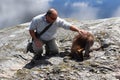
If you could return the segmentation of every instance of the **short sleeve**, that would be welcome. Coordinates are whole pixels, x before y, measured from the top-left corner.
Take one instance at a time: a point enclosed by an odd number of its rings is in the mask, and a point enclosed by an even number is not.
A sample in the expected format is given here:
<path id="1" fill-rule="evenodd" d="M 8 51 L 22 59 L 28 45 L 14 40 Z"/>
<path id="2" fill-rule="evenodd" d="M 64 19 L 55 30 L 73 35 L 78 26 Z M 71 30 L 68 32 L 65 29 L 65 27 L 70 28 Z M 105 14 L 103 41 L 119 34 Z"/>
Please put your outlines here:
<path id="1" fill-rule="evenodd" d="M 59 18 L 58 20 L 59 26 L 64 28 L 65 29 L 70 29 L 71 24 L 70 23 L 63 19 Z"/>
<path id="2" fill-rule="evenodd" d="M 30 24 L 29 29 L 30 30 L 35 30 L 37 27 L 37 23 L 36 19 L 33 18 Z"/>

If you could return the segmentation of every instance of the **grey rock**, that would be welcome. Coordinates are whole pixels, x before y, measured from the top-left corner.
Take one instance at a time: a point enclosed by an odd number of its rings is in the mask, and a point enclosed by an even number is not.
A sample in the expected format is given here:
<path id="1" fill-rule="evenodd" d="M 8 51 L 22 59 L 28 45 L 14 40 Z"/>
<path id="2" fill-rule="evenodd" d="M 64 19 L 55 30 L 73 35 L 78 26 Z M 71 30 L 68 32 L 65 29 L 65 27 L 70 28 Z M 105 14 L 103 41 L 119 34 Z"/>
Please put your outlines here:
<path id="1" fill-rule="evenodd" d="M 61 53 L 57 55 L 52 57 L 45 57 L 45 59 L 35 61 L 35 65 L 30 63 L 33 57 L 35 55 L 30 52 L 29 51 L 26 55 L 25 50 L 28 40 L 31 40 L 28 30 L 29 23 L 22 24 L 14 27 L 5 28 L 0 30 L 0 79 L 3 80 L 118 80 L 120 77 L 120 27 L 120 18 L 112 18 L 108 19 L 90 20 L 83 21 L 79 21 L 71 19 L 65 19 L 75 25 L 92 33 L 95 37 L 95 42 L 93 46 L 93 48 L 94 48 L 102 46 L 103 49 L 97 50 L 99 51 L 94 51 L 90 53 L 91 57 L 90 59 L 85 60 L 81 62 L 79 62 L 75 60 L 70 59 L 69 55 L 72 42 L 73 38 L 77 33 L 70 31 L 62 29 L 58 30 L 57 35 L 56 33 L 56 38 L 59 48 L 60 52 Z M 30 67 L 28 68 L 24 67 L 26 66 Z M 33 65 L 31 67 L 29 64 Z"/>

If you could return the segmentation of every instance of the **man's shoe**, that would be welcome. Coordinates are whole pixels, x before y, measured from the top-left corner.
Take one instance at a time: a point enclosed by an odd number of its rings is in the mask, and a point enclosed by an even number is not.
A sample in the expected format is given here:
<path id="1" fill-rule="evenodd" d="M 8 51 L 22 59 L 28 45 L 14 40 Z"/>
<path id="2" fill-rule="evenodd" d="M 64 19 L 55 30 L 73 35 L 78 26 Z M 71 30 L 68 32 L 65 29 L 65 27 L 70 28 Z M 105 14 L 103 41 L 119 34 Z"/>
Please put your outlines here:
<path id="1" fill-rule="evenodd" d="M 35 61 L 33 59 L 32 61 L 24 66 L 24 68 L 31 69 L 34 67 L 35 67 Z"/>

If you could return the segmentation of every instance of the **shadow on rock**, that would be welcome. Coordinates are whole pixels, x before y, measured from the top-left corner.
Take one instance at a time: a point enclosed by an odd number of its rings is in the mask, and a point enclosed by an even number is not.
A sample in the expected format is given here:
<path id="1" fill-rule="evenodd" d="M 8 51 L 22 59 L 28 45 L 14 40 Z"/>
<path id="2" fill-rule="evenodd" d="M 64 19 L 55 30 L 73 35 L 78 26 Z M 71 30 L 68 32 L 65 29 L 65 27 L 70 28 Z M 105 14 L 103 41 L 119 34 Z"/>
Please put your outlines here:
<path id="1" fill-rule="evenodd" d="M 45 66 L 48 65 L 52 65 L 48 60 L 47 62 L 48 57 L 44 57 L 44 56 L 38 60 L 36 60 L 33 58 L 30 62 L 26 64 L 23 68 L 31 69 L 38 66 L 45 65 Z"/>
<path id="2" fill-rule="evenodd" d="M 63 57 L 63 61 L 66 62 L 70 61 L 68 60 L 73 60 L 77 62 L 82 62 L 82 61 L 90 59 L 92 57 L 82 57 L 85 59 L 81 60 L 81 58 L 76 55 L 74 56 L 76 57 L 71 57 L 70 54 L 71 52 L 66 51 L 64 52 L 60 52 L 59 55 L 61 57 Z"/>
<path id="3" fill-rule="evenodd" d="M 66 51 L 62 52 L 60 52 L 58 56 L 63 57 L 69 56 L 70 54 L 70 52 Z"/>
<path id="4" fill-rule="evenodd" d="M 120 80 L 120 74 L 119 73 L 114 76 L 119 80 Z"/>

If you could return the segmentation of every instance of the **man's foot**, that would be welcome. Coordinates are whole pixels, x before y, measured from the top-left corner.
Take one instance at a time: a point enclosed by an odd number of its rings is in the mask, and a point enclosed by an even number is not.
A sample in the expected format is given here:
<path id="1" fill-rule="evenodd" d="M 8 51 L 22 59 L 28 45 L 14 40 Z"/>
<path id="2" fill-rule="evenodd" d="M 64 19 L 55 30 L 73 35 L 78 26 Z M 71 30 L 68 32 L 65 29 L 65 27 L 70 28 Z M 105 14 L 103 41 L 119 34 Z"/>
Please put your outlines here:
<path id="1" fill-rule="evenodd" d="M 33 59 L 32 61 L 24 66 L 24 68 L 31 69 L 34 67 L 35 67 L 35 61 Z"/>

